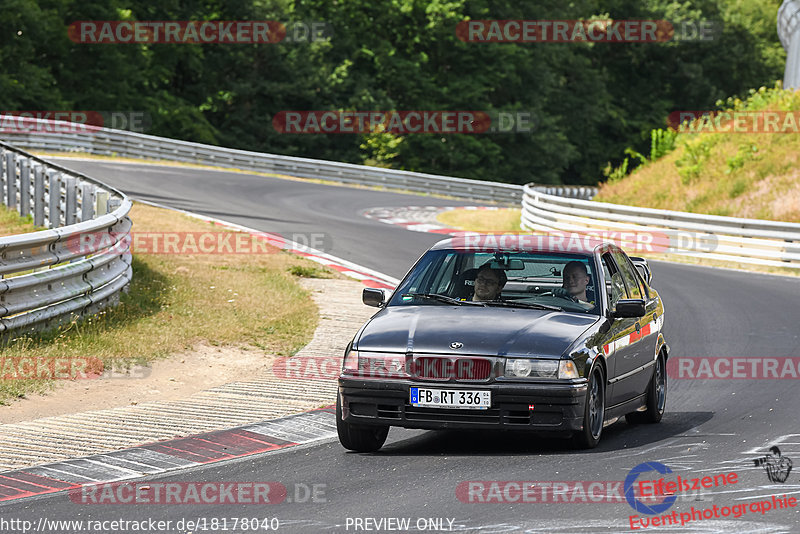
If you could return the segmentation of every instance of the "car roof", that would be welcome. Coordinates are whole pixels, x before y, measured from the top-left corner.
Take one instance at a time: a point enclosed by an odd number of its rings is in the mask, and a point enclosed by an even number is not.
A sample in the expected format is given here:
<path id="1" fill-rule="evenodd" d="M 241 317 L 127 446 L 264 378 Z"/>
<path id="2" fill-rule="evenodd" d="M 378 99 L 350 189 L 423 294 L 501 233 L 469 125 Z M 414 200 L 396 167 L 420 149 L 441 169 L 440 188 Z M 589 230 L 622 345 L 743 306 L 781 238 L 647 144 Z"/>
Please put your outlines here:
<path id="1" fill-rule="evenodd" d="M 429 250 L 451 249 L 478 252 L 494 252 L 503 251 L 557 253 L 570 253 L 591 255 L 599 248 L 615 245 L 591 236 L 573 233 L 561 235 L 525 234 L 476 234 L 466 232 L 462 235 L 458 235 L 438 242 Z"/>

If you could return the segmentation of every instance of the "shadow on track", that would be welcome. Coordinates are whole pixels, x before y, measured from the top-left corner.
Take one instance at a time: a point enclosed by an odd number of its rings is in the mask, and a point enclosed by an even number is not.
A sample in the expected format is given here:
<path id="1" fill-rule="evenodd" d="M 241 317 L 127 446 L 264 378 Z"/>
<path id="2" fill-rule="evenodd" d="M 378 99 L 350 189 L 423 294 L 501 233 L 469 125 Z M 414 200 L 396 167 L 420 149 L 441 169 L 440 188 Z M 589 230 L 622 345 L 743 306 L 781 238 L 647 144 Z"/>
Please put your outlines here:
<path id="1" fill-rule="evenodd" d="M 389 456 L 427 455 L 438 454 L 472 456 L 492 455 L 569 454 L 581 453 L 589 454 L 610 452 L 653 444 L 681 435 L 713 418 L 713 412 L 682 412 L 666 414 L 660 424 L 630 425 L 623 419 L 605 428 L 601 442 L 596 448 L 587 450 L 575 449 L 569 439 L 555 437 L 523 431 L 498 431 L 458 430 L 428 431 L 419 436 L 386 444 L 377 454 Z"/>

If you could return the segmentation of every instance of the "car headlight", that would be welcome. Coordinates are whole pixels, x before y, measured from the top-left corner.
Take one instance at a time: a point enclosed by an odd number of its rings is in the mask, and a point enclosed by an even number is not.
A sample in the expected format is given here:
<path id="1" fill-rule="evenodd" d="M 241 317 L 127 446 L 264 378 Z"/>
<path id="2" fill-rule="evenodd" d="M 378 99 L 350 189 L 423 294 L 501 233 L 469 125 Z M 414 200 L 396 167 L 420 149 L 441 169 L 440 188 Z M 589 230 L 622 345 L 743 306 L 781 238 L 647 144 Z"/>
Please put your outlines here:
<path id="1" fill-rule="evenodd" d="M 563 379 L 578 378 L 577 368 L 572 360 L 552 360 L 521 358 L 510 358 L 506 360 L 505 369 L 505 376 L 511 378 L 558 378 Z"/>
<path id="2" fill-rule="evenodd" d="M 345 356 L 343 364 L 342 371 L 351 374 L 355 374 L 370 378 L 401 378 L 408 377 L 406 370 L 406 358 L 405 354 L 393 353 L 383 353 L 360 351 L 350 349 Z"/>

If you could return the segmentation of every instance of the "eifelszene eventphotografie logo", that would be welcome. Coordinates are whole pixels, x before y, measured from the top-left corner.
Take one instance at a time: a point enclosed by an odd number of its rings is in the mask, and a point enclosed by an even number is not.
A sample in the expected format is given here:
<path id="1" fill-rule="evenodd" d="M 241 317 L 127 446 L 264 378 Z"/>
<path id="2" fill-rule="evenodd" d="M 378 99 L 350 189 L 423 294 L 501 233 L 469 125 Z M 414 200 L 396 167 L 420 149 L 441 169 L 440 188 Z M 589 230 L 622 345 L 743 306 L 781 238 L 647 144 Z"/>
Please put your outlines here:
<path id="1" fill-rule="evenodd" d="M 770 454 L 760 458 L 755 459 L 754 463 L 756 467 L 763 467 L 767 474 L 768 479 L 772 482 L 778 482 L 783 483 L 787 480 L 792 468 L 792 462 L 790 458 L 783 456 L 777 446 L 773 446 L 769 448 Z"/>

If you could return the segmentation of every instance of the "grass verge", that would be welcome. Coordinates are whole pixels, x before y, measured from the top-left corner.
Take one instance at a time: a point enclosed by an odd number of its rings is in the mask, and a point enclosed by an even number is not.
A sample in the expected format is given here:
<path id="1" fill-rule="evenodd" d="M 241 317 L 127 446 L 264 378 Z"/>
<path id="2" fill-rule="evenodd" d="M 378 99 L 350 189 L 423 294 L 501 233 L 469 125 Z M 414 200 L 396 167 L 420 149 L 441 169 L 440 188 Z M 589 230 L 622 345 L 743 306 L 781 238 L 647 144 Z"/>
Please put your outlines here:
<path id="1" fill-rule="evenodd" d="M 269 247 L 271 254 L 134 254 L 133 279 L 128 293 L 122 296 L 120 305 L 80 322 L 74 322 L 51 332 L 7 340 L 2 349 L 2 360 L 7 363 L 12 358 L 98 358 L 106 367 L 123 368 L 136 364 L 144 364 L 177 352 L 189 350 L 197 344 L 228 345 L 284 356 L 292 355 L 310 340 L 317 323 L 317 310 L 307 291 L 301 288 L 292 272 L 320 276 L 339 276 L 306 259 Z M 219 227 L 172 211 L 136 203 L 131 212 L 135 232 L 176 232 L 225 231 Z M 49 389 L 54 381 L 0 378 L 0 404 L 7 404 L 10 399 Z M 7 373 L 0 366 L 0 377 Z"/>
<path id="2" fill-rule="evenodd" d="M 800 126 L 797 122 L 797 113 L 800 109 L 800 92 L 762 88 L 752 91 L 747 100 L 731 99 L 719 105 L 730 112 L 739 113 L 745 127 L 758 120 L 764 125 L 763 111 L 789 112 L 767 133 L 740 133 L 722 131 L 734 129 L 731 121 L 716 122 L 699 120 L 676 135 L 674 151 L 653 161 L 648 160 L 631 174 L 602 184 L 599 193 L 594 200 L 627 205 L 736 217 L 800 222 L 800 136 Z"/>
<path id="3" fill-rule="evenodd" d="M 516 208 L 503 208 L 495 210 L 480 210 L 459 208 L 442 212 L 437 217 L 437 221 L 451 228 L 468 231 L 483 232 L 521 232 L 520 217 L 521 210 Z"/>
<path id="4" fill-rule="evenodd" d="M 24 217 L 20 217 L 17 212 L 0 205 L 0 236 L 7 236 L 33 232 L 45 229 L 33 225 L 33 217 L 30 215 Z"/>

